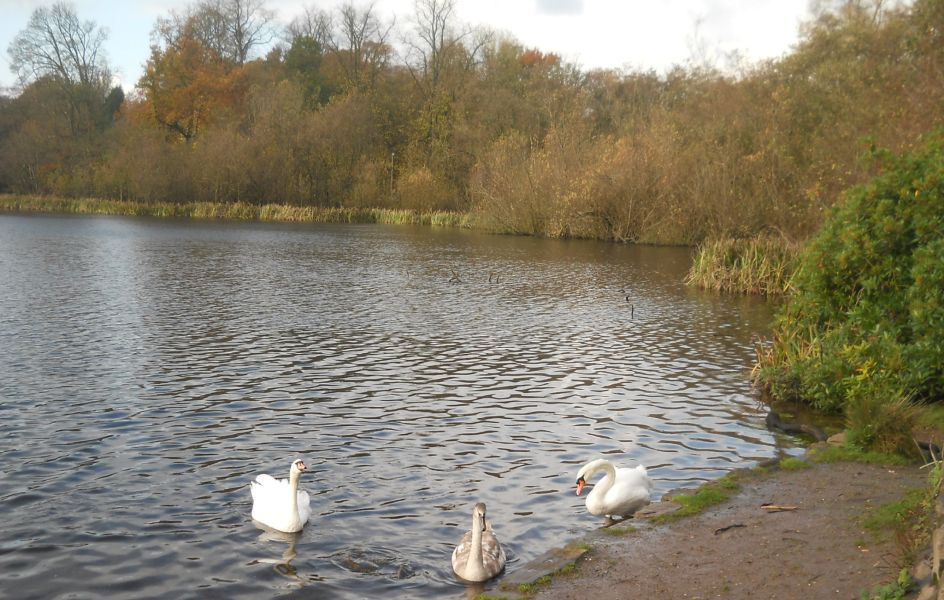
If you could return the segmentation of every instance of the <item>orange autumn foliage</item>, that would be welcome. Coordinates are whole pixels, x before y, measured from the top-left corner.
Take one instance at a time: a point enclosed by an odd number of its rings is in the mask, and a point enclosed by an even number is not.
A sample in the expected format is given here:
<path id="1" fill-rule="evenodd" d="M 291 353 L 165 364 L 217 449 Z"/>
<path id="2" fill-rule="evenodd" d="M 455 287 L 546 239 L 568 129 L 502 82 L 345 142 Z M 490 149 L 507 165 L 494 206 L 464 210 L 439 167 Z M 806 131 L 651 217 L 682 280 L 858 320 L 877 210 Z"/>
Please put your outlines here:
<path id="1" fill-rule="evenodd" d="M 192 37 L 181 37 L 171 46 L 162 51 L 155 47 L 147 64 L 145 73 L 139 84 L 155 122 L 187 140 L 191 140 L 211 122 L 223 119 L 242 103 L 246 92 L 245 69 L 228 64 L 212 51 Z"/>

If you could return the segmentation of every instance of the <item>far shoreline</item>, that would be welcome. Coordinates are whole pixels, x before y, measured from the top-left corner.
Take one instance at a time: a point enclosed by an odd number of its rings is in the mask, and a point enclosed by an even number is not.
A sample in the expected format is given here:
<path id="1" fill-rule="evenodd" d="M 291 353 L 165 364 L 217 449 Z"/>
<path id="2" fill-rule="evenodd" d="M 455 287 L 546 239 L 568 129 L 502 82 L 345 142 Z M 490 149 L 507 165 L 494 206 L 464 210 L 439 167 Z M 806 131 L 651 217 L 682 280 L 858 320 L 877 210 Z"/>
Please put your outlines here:
<path id="1" fill-rule="evenodd" d="M 218 220 L 303 223 L 335 223 L 402 224 L 475 229 L 474 217 L 467 213 L 441 211 L 419 212 L 409 209 L 379 208 L 351 208 L 270 204 L 195 202 L 141 202 L 137 201 L 91 198 L 68 198 L 48 196 L 1 194 L 0 199 L 0 212 L 132 216 Z"/>

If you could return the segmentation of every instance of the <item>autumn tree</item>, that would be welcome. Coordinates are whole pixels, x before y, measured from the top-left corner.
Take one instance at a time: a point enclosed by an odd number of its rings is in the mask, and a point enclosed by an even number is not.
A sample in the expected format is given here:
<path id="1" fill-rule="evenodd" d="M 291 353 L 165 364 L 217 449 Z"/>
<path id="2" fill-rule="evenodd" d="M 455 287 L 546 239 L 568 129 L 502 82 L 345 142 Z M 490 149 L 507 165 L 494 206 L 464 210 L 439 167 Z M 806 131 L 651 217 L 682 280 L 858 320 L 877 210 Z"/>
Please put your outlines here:
<path id="1" fill-rule="evenodd" d="M 251 59 L 254 49 L 264 47 L 275 38 L 274 13 L 264 7 L 264 0 L 202 0 L 181 14 L 173 12 L 167 17 L 159 19 L 154 34 L 165 44 L 169 44 L 186 29 L 187 35 L 226 61 L 240 65 Z"/>
<path id="2" fill-rule="evenodd" d="M 200 12 L 179 23 L 175 19 L 158 21 L 150 56 L 138 86 L 143 92 L 156 122 L 189 142 L 210 122 L 222 119 L 226 112 L 240 103 L 246 91 L 243 80 L 244 70 L 219 52 L 219 44 L 207 45 L 206 30 Z"/>

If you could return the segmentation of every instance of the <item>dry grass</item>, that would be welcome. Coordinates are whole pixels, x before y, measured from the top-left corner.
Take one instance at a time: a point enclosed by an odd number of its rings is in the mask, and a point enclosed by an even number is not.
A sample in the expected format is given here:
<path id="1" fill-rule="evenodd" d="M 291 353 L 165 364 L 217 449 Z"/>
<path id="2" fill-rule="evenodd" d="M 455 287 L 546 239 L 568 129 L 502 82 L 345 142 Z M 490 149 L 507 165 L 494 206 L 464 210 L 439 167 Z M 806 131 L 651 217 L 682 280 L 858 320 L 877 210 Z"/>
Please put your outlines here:
<path id="1" fill-rule="evenodd" d="M 462 213 L 443 211 L 430 211 L 422 212 L 404 209 L 362 208 L 343 208 L 268 204 L 192 202 L 181 203 L 159 202 L 140 202 L 85 198 L 65 198 L 45 196 L 27 196 L 5 195 L 0 197 L 0 211 L 123 215 L 207 219 L 224 219 L 292 222 L 407 224 L 448 227 L 472 228 L 473 223 L 470 216 Z"/>
<path id="2" fill-rule="evenodd" d="M 686 278 L 686 284 L 716 291 L 747 294 L 782 295 L 789 293 L 791 280 L 796 268 L 800 245 L 781 236 L 759 236 L 747 239 L 722 238 L 709 240 L 699 245 L 691 268 Z"/>

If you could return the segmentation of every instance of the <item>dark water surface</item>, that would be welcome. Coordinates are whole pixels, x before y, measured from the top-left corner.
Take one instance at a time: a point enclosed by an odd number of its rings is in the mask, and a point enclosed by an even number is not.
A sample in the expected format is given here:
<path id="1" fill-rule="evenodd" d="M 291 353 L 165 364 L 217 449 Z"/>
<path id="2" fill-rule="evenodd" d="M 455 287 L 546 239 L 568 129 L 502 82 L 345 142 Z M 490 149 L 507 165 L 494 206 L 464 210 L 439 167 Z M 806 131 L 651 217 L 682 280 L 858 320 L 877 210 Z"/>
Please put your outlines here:
<path id="1" fill-rule="evenodd" d="M 305 226 L 73 217 L 0 215 L 0 591 L 16 598 L 262 598 L 293 594 L 305 598 L 461 598 L 465 590 L 451 574 L 449 554 L 471 519 L 471 506 L 481 499 L 510 556 L 509 571 L 598 525 L 572 491 L 578 465 L 602 454 L 627 466 L 647 464 L 659 495 L 771 456 L 778 442 L 765 430 L 747 378 L 753 354 L 752 336 L 765 333 L 771 307 L 755 299 L 730 299 L 687 289 L 679 283 L 689 263 L 690 250 L 488 236 L 459 231 L 379 226 Z M 313 521 L 296 537 L 266 533 L 252 523 L 248 482 L 259 472 L 284 477 L 296 456 L 310 466 L 301 483 L 312 495 Z"/>

